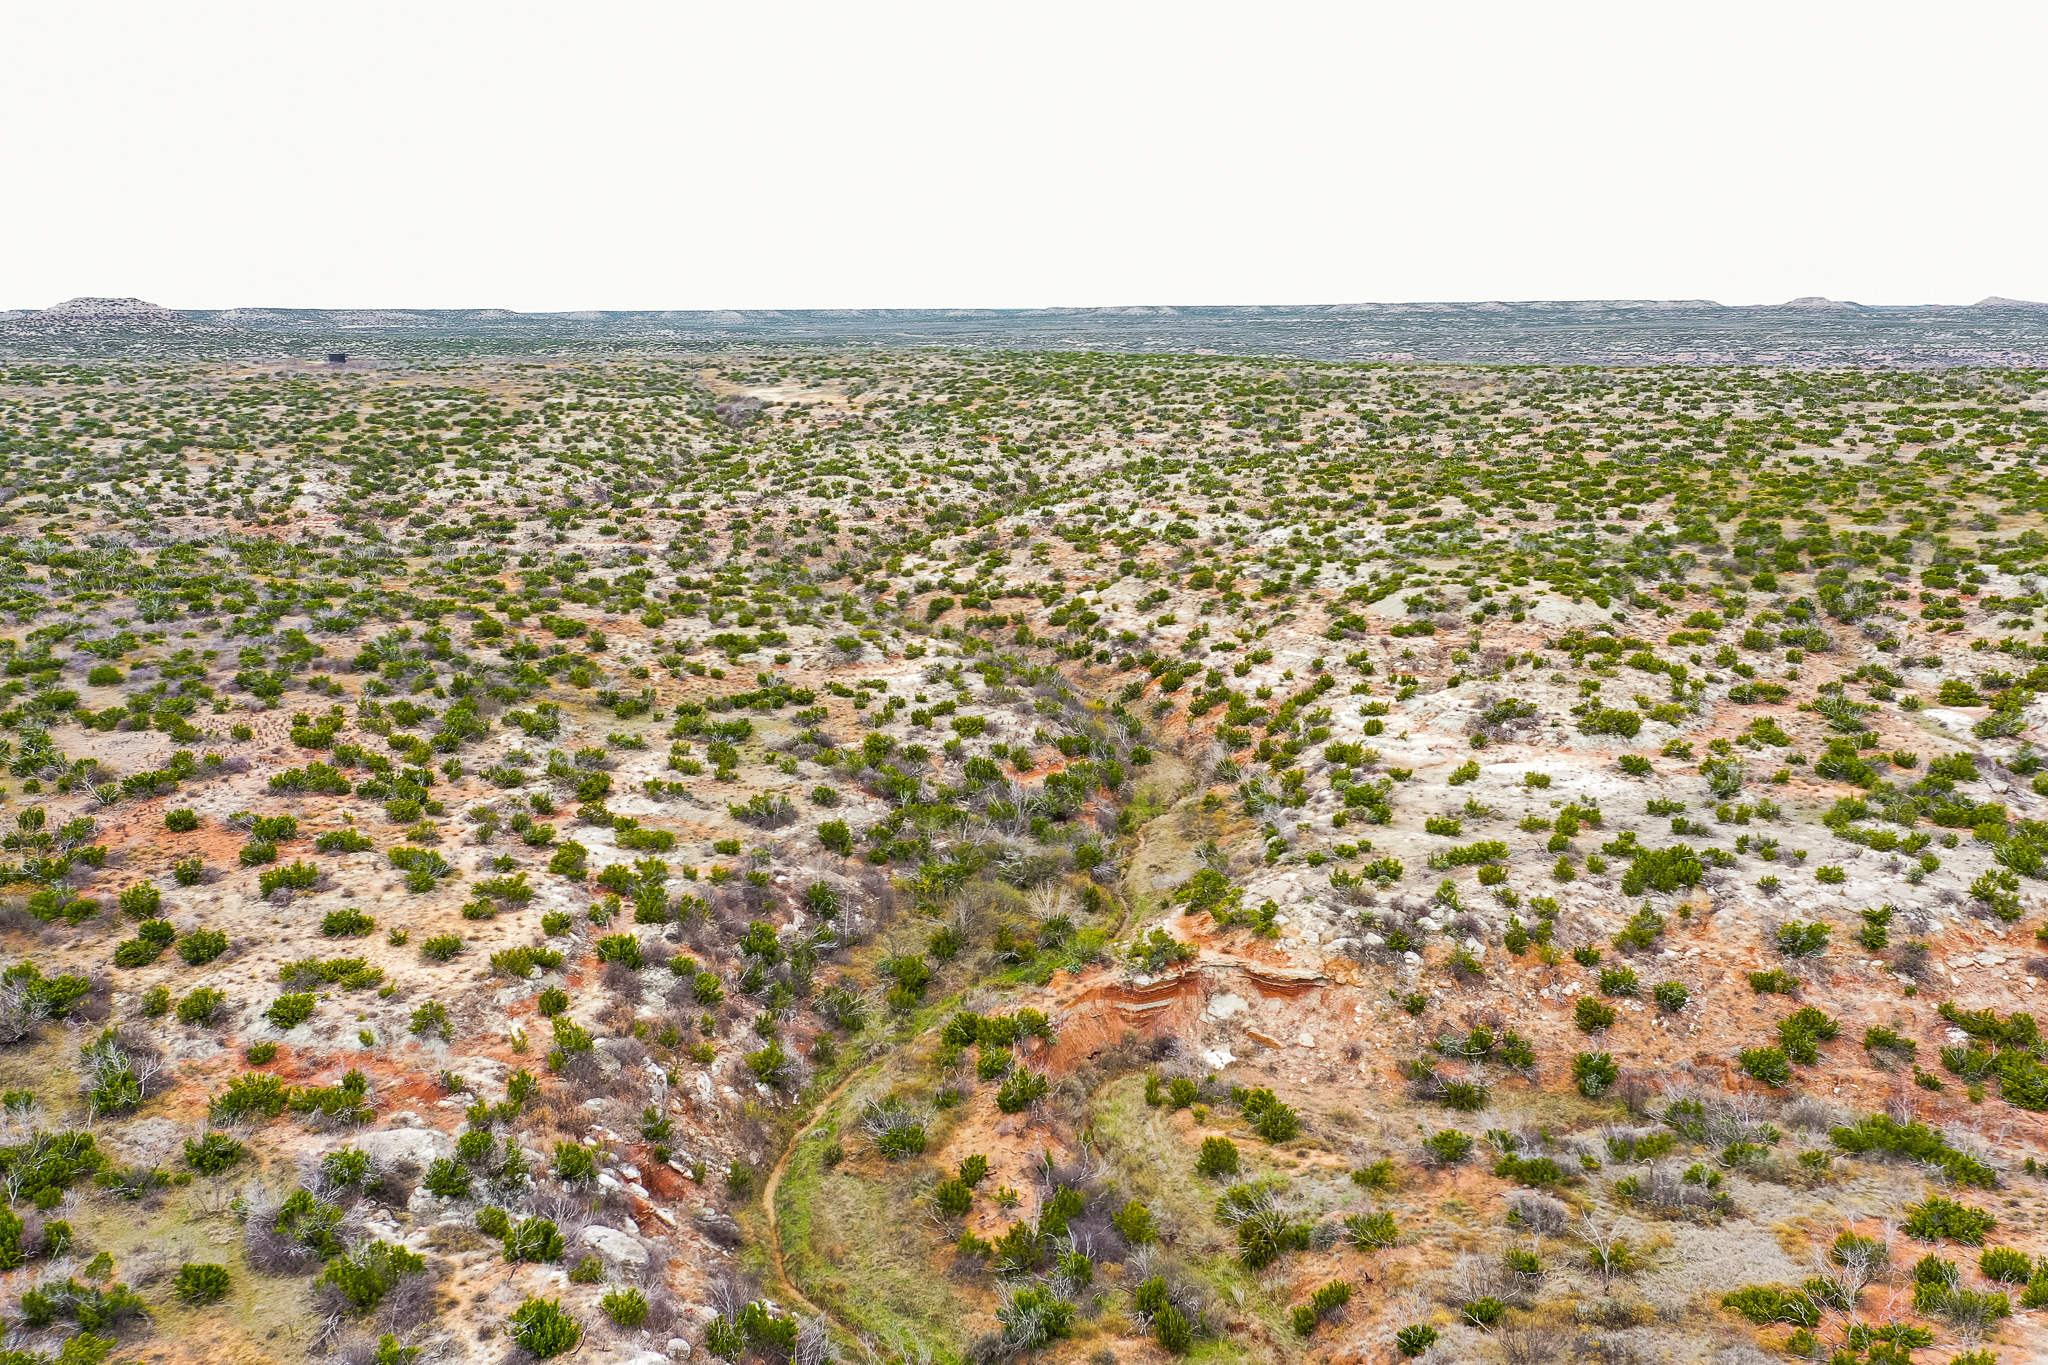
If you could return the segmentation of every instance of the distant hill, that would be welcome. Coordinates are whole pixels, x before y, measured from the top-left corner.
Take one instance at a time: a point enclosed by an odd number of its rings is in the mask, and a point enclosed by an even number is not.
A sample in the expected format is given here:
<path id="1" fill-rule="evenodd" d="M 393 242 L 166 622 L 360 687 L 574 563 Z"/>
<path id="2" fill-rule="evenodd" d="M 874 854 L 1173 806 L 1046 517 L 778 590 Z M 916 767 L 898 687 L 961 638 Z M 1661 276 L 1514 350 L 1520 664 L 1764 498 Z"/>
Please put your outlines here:
<path id="1" fill-rule="evenodd" d="M 112 322 L 175 323 L 183 320 L 181 314 L 138 298 L 129 297 L 113 298 L 84 297 L 71 299 L 52 306 L 32 315 L 36 320 L 52 324 L 76 322 Z"/>

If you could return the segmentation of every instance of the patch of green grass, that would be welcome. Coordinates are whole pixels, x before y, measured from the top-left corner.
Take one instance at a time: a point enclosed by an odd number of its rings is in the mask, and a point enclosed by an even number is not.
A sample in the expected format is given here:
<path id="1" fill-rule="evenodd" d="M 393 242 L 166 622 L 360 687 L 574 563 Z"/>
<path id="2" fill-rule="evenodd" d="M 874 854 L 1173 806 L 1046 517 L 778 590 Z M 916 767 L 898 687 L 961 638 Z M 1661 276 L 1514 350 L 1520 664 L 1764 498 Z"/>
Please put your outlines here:
<path id="1" fill-rule="evenodd" d="M 852 1172 L 853 1161 L 827 1171 L 822 1157 L 829 1140 L 799 1138 L 779 1187 L 776 1202 L 786 1270 L 799 1291 L 841 1321 L 884 1334 L 908 1329 L 942 1356 L 957 1359 L 964 1345 L 961 1323 L 965 1285 L 948 1280 L 940 1270 L 946 1251 L 934 1248 L 922 1234 L 904 1227 L 903 1213 L 929 1161 L 906 1163 L 874 1179 Z"/>
<path id="2" fill-rule="evenodd" d="M 155 1208 L 123 1200 L 84 1200 L 68 1216 L 81 1247 L 128 1248 L 146 1245 L 172 1263 L 205 1262 L 224 1265 L 230 1272 L 230 1291 L 218 1304 L 187 1306 L 169 1291 L 149 1295 L 152 1315 L 151 1335 L 159 1340 L 196 1339 L 203 1332 L 219 1358 L 254 1358 L 277 1350 L 279 1342 L 290 1342 L 304 1324 L 303 1304 L 276 1292 L 276 1279 L 256 1273 L 242 1254 L 239 1222 L 231 1212 L 209 1213 L 188 1189 L 173 1187 L 162 1192 L 163 1204 Z M 117 1252 L 115 1278 L 123 1278 L 124 1266 Z"/>
<path id="3" fill-rule="evenodd" d="M 1126 1197 L 1140 1199 L 1160 1219 L 1184 1230 L 1214 1226 L 1213 1205 L 1221 1187 L 1195 1177 L 1196 1150 L 1183 1144 L 1171 1123 L 1171 1111 L 1145 1105 L 1143 1075 L 1135 1074 L 1107 1084 L 1095 1094 L 1090 1117 L 1101 1149 L 1116 1167 L 1120 1190 Z M 1261 1168 L 1259 1143 L 1239 1144 L 1243 1168 L 1236 1180 L 1256 1180 L 1269 1172 Z"/>
<path id="4" fill-rule="evenodd" d="M 1285 1302 L 1268 1300 L 1259 1287 L 1259 1277 L 1239 1264 L 1230 1230 L 1215 1220 L 1215 1203 L 1226 1184 L 1194 1176 L 1196 1150 L 1184 1144 L 1171 1122 L 1172 1111 L 1144 1104 L 1144 1075 L 1135 1072 L 1104 1085 L 1093 1097 L 1089 1122 L 1101 1150 L 1115 1166 L 1119 1197 L 1142 1200 L 1160 1224 L 1176 1230 L 1175 1251 L 1189 1270 L 1201 1276 L 1227 1302 L 1233 1287 L 1244 1292 L 1244 1311 L 1266 1322 L 1268 1340 L 1288 1340 L 1293 1333 Z M 1275 1173 L 1274 1161 L 1302 1145 L 1293 1141 L 1276 1150 L 1251 1140 L 1240 1142 L 1242 1169 L 1231 1182 L 1253 1182 Z M 1243 1359 L 1245 1349 L 1232 1341 L 1200 1340 L 1190 1358 Z M 1332 1189 L 1348 1208 L 1365 1209 L 1360 1192 L 1333 1169 Z"/>

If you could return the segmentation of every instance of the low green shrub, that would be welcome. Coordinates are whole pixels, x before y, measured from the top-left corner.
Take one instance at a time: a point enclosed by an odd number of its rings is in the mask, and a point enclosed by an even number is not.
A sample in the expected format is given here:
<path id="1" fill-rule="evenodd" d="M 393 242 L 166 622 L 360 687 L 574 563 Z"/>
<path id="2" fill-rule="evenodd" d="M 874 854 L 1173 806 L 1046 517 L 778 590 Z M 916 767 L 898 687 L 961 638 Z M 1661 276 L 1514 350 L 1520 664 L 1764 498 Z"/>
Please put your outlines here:
<path id="1" fill-rule="evenodd" d="M 1973 1246 L 1981 1246 L 1986 1235 L 1997 1226 L 1997 1219 L 1985 1209 L 1965 1205 L 1942 1196 L 1932 1196 L 1923 1203 L 1909 1207 L 1903 1229 L 1909 1235 L 1924 1241 L 1947 1240 Z"/>
<path id="2" fill-rule="evenodd" d="M 1497 1160 L 1492 1170 L 1496 1176 L 1529 1186 L 1562 1185 L 1568 1181 L 1567 1175 L 1554 1159 L 1547 1157 L 1529 1157 L 1508 1153 Z"/>
<path id="3" fill-rule="evenodd" d="M 248 1152 L 242 1143 L 221 1132 L 212 1132 L 197 1140 L 186 1140 L 184 1147 L 185 1160 L 199 1174 L 211 1176 L 219 1174 L 242 1160 Z"/>
<path id="4" fill-rule="evenodd" d="M 1388 1248 L 1398 1244 L 1399 1230 L 1393 1214 L 1385 1210 L 1370 1214 L 1352 1215 L 1344 1219 L 1345 1236 L 1353 1245 L 1365 1250 Z"/>
<path id="5" fill-rule="evenodd" d="M 234 1079 L 222 1094 L 213 1098 L 209 1105 L 208 1118 L 215 1122 L 231 1122 L 255 1117 L 274 1118 L 283 1112 L 290 1098 L 289 1088 L 281 1077 L 268 1072 L 250 1072 Z M 257 1061 L 256 1046 L 249 1049 L 250 1060 Z M 266 1061 L 275 1055 L 275 1044 L 270 1044 L 272 1051 Z"/>
<path id="6" fill-rule="evenodd" d="M 425 1274 L 426 1266 L 424 1258 L 402 1246 L 371 1239 L 350 1247 L 330 1262 L 314 1283 L 316 1290 L 324 1288 L 334 1292 L 354 1313 L 363 1314 L 375 1309 L 403 1277 Z"/>
<path id="7" fill-rule="evenodd" d="M 1422 1355 L 1436 1343 L 1439 1334 L 1435 1328 L 1426 1324 L 1416 1324 L 1400 1329 L 1395 1336 L 1395 1343 L 1402 1356 L 1412 1358 Z M 1634 713 L 1622 713 L 1633 717 Z"/>
<path id="8" fill-rule="evenodd" d="M 1018 1113 L 1039 1103 L 1049 1092 L 1049 1081 L 1044 1074 L 1017 1067 L 1005 1078 L 997 1094 L 997 1106 L 1005 1115 Z"/>
<path id="9" fill-rule="evenodd" d="M 457 935 L 448 934 L 430 937 L 422 942 L 420 951 L 423 957 L 436 962 L 446 962 L 463 950 L 463 940 Z"/>
<path id="10" fill-rule="evenodd" d="M 559 1260 L 565 1249 L 565 1240 L 554 1222 L 544 1217 L 531 1216 L 512 1225 L 503 1240 L 503 1255 L 506 1262 L 553 1262 Z"/>
<path id="11" fill-rule="evenodd" d="M 582 1341 L 582 1329 L 574 1318 L 560 1308 L 559 1300 L 543 1300 L 529 1296 L 510 1316 L 506 1333 L 515 1343 L 537 1358 L 548 1359 L 573 1351 Z"/>
<path id="12" fill-rule="evenodd" d="M 1774 1286 L 1751 1285 L 1729 1293 L 1721 1301 L 1722 1306 L 1733 1310 L 1753 1323 L 1760 1325 L 1782 1322 L 1810 1329 L 1819 1325 L 1823 1312 L 1807 1294 Z"/>
<path id="13" fill-rule="evenodd" d="M 320 931 L 324 937 L 359 937 L 371 933 L 375 926 L 374 919 L 356 908 L 346 908 L 327 913 L 322 919 Z"/>
<path id="14" fill-rule="evenodd" d="M 180 1023 L 193 1026 L 201 1026 L 214 1022 L 226 1005 L 226 998 L 223 992 L 209 987 L 203 987 L 193 991 L 176 1005 L 175 1016 Z"/>
<path id="15" fill-rule="evenodd" d="M 1464 1160 L 1470 1153 L 1475 1143 L 1469 1135 L 1457 1130 L 1443 1130 L 1424 1140 L 1423 1146 L 1432 1164 L 1442 1166 L 1454 1165 Z"/>
<path id="16" fill-rule="evenodd" d="M 187 934 L 177 942 L 177 954 L 187 965 L 198 966 L 214 961 L 227 951 L 230 944 L 224 932 L 211 929 L 197 929 Z"/>
<path id="17" fill-rule="evenodd" d="M 1819 1044 L 1837 1038 L 1840 1030 L 1839 1022 L 1813 1006 L 1806 1006 L 1779 1022 L 1776 1026 L 1784 1053 L 1791 1061 L 1804 1065 L 1814 1065 L 1819 1059 Z"/>
<path id="18" fill-rule="evenodd" d="M 1248 1090 L 1233 1087 L 1232 1097 L 1257 1134 L 1268 1143 L 1286 1142 L 1298 1135 L 1300 1129 L 1299 1116 L 1293 1108 L 1278 1100 L 1270 1089 L 1261 1088 Z"/>
<path id="19" fill-rule="evenodd" d="M 1211 1136 L 1204 1139 L 1197 1158 L 1196 1169 L 1198 1174 L 1211 1177 L 1234 1175 L 1240 1170 L 1241 1162 L 1239 1151 L 1234 1142 L 1223 1136 Z"/>
<path id="20" fill-rule="evenodd" d="M 173 1281 L 173 1291 L 182 1302 L 195 1306 L 214 1303 L 226 1297 L 231 1288 L 231 1274 L 225 1266 L 211 1263 L 184 1263 Z"/>
<path id="21" fill-rule="evenodd" d="M 1588 1098 L 1597 1098 L 1619 1079 L 1619 1068 L 1610 1053 L 1582 1053 L 1575 1055 L 1572 1071 L 1575 1083 L 1580 1092 Z"/>
<path id="22" fill-rule="evenodd" d="M 637 1288 L 626 1288 L 609 1292 L 602 1297 L 601 1306 L 607 1317 L 617 1326 L 627 1329 L 638 1329 L 647 1319 L 650 1309 L 647 1299 Z"/>
<path id="23" fill-rule="evenodd" d="M 278 996 L 264 1012 L 264 1017 L 278 1028 L 287 1030 L 304 1023 L 312 1017 L 317 1006 L 316 996 L 310 992 L 289 992 Z"/>
<path id="24" fill-rule="evenodd" d="M 2026 1253 L 2010 1248 L 1989 1248 L 1982 1253 L 1979 1264 L 1980 1271 L 1986 1278 L 1997 1282 L 2023 1284 L 2031 1280 L 2034 1274 L 2033 1262 Z"/>
<path id="25" fill-rule="evenodd" d="M 1766 1085 L 1775 1088 L 1789 1084 L 1793 1075 L 1790 1064 L 1784 1051 L 1776 1045 L 1742 1050 L 1739 1054 L 1739 1064 L 1742 1071 Z"/>

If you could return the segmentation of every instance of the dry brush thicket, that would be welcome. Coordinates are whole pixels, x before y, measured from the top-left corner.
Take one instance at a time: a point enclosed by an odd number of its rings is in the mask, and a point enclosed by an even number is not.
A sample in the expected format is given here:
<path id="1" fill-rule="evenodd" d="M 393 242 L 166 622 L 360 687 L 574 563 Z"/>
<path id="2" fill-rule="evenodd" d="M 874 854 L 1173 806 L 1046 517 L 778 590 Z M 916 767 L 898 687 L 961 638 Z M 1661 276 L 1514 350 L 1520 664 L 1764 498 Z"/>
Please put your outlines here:
<path id="1" fill-rule="evenodd" d="M 1427 368 L 1189 357 L 758 349 L 683 359 L 399 363 L 346 371 L 238 363 L 11 363 L 0 375 L 4 982 L 0 980 L 0 1264 L 12 1361 L 555 1358 L 904 1361 L 1220 1357 L 1542 1361 L 2027 1359 L 2041 1347 L 2043 1045 L 2032 1014 L 2048 844 L 2040 712 L 2048 377 L 2038 373 Z"/>

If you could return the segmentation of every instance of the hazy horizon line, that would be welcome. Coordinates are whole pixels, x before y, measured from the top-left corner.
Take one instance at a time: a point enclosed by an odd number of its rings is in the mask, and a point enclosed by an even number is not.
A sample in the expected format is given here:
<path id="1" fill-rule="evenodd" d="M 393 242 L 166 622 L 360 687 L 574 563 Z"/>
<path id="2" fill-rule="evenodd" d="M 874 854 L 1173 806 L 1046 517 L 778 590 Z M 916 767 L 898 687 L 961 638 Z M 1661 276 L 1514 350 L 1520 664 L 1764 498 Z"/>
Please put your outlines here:
<path id="1" fill-rule="evenodd" d="M 31 315 L 54 312 L 76 304 L 138 304 L 175 313 L 352 312 L 502 313 L 516 316 L 555 317 L 597 313 L 626 314 L 931 313 L 965 315 L 1049 313 L 1156 313 L 1169 310 L 1244 309 L 1327 312 L 1353 310 L 1437 308 L 1586 307 L 1612 306 L 1736 309 L 1794 308 L 1899 310 L 2011 306 L 2048 308 L 2048 302 L 1991 294 L 1970 302 L 1877 303 L 1809 294 L 1786 300 L 1731 304 L 1703 297 L 1591 296 L 1572 298 L 1469 298 L 1363 299 L 1304 302 L 1069 303 L 1065 304 L 670 305 L 547 307 L 511 307 L 501 304 L 309 304 L 161 304 L 138 295 L 84 294 L 47 304 L 0 306 L 0 312 Z"/>

